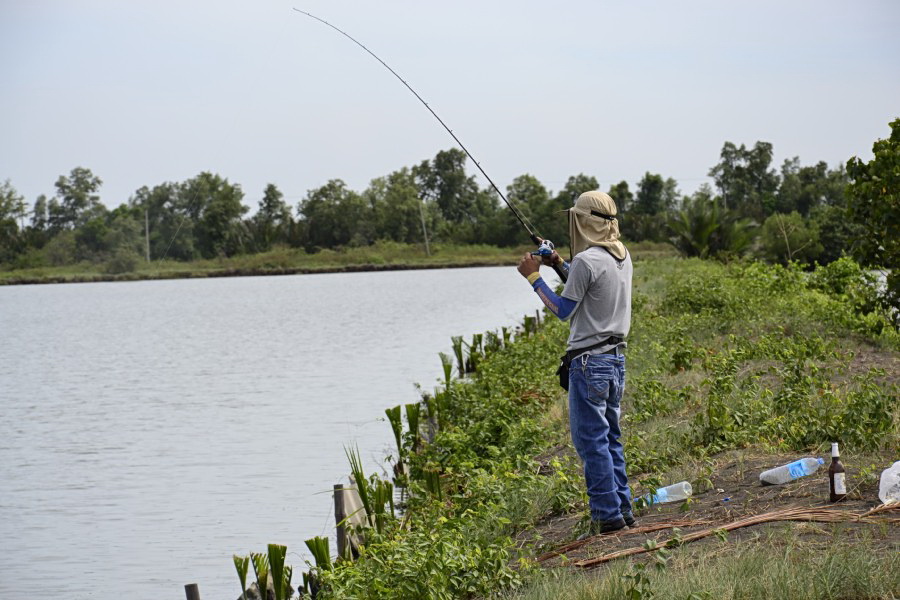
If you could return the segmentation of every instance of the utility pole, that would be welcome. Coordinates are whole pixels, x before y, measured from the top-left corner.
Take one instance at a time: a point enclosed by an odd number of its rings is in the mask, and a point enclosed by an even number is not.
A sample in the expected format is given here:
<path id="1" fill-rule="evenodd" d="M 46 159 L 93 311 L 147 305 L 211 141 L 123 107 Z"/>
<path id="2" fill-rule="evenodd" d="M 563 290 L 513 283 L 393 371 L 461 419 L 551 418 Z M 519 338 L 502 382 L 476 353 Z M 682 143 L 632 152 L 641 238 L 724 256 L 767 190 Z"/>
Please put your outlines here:
<path id="1" fill-rule="evenodd" d="M 148 211 L 149 210 L 145 209 L 145 251 L 146 259 L 147 263 L 150 263 L 150 256 L 149 233 L 149 226 Z"/>
<path id="2" fill-rule="evenodd" d="M 421 223 L 422 226 L 426 252 L 426 256 L 430 257 L 430 251 L 428 238 L 425 220 L 423 208 L 424 201 L 420 201 L 419 208 Z"/>

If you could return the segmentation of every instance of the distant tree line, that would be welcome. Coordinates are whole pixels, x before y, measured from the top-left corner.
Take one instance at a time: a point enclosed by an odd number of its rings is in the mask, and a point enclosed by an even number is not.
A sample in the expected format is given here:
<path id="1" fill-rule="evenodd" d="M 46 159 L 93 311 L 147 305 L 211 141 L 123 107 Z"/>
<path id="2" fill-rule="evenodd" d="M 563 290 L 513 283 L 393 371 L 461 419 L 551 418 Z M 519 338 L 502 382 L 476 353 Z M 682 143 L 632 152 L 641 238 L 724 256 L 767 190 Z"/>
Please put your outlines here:
<path id="1" fill-rule="evenodd" d="M 39 196 L 30 210 L 8 180 L 0 186 L 0 262 L 9 268 L 61 265 L 82 261 L 108 262 L 111 270 L 132 270 L 143 257 L 187 260 L 263 252 L 281 244 L 314 252 L 320 249 L 368 245 L 380 240 L 422 244 L 426 235 L 431 241 L 512 246 L 529 242 L 520 225 L 492 190 L 481 188 L 466 170 L 467 156 L 459 149 L 440 150 L 434 158 L 375 179 L 360 193 L 337 178 L 311 191 L 293 208 L 275 184 L 266 185 L 255 215 L 248 217 L 241 186 L 206 171 L 187 181 L 139 188 L 126 203 L 110 211 L 100 201 L 101 178 L 81 166 L 58 178 L 53 197 Z M 608 189 L 618 205 L 621 232 L 626 241 L 670 242 L 686 256 L 723 257 L 749 254 L 777 262 L 826 263 L 848 252 L 865 264 L 896 268 L 900 147 L 900 119 L 891 122 L 891 137 L 874 143 L 875 158 L 867 164 L 856 158 L 832 168 L 824 162 L 803 166 L 796 156 L 773 168 L 773 145 L 759 140 L 751 147 L 726 142 L 709 174 L 714 182 L 688 195 L 680 194 L 676 180 L 648 172 L 632 187 L 623 180 Z M 595 176 L 572 175 L 560 191 L 553 193 L 531 174 L 516 177 L 506 189 L 507 196 L 544 236 L 564 247 L 568 244 L 566 219 L 560 215 L 582 191 L 600 188 Z"/>

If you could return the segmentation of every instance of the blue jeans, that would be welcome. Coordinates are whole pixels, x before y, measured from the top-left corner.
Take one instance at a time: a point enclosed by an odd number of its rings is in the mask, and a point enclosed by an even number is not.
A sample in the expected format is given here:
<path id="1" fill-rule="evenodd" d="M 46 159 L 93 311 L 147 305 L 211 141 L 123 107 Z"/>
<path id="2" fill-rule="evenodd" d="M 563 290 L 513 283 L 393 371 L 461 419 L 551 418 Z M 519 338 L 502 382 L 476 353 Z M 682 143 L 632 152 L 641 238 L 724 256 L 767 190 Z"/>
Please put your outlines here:
<path id="1" fill-rule="evenodd" d="M 623 448 L 620 440 L 620 404 L 625 384 L 625 356 L 600 354 L 576 357 L 570 364 L 569 381 L 569 413 L 571 434 L 574 445 L 583 463 L 592 520 L 606 522 L 619 520 L 623 513 L 631 513 L 631 494 L 628 486 Z"/>

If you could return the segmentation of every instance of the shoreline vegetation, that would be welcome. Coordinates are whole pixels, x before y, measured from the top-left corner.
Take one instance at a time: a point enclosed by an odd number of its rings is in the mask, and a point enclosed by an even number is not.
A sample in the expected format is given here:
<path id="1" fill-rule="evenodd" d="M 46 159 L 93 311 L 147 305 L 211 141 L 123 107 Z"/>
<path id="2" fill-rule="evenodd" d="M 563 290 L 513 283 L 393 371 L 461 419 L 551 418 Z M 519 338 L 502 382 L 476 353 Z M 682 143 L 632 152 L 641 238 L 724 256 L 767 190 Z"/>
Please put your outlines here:
<path id="1" fill-rule="evenodd" d="M 569 441 L 566 397 L 553 375 L 568 327 L 550 316 L 543 321 L 527 315 L 519 328 L 453 339 L 454 356 L 440 355 L 445 377 L 417 403 L 385 410 L 398 446 L 383 477 L 363 473 L 350 448 L 351 482 L 367 508 L 354 556 L 332 556 L 325 537 L 306 540 L 314 560 L 287 571 L 280 562 L 287 549 L 276 544 L 277 582 L 291 582 L 313 598 L 410 599 L 502 598 L 507 599 L 767 599 L 896 598 L 900 592 L 900 510 L 879 507 L 878 479 L 900 452 L 900 336 L 880 306 L 863 269 L 847 257 L 806 274 L 799 267 L 664 257 L 636 258 L 634 312 L 628 350 L 628 386 L 623 403 L 623 431 L 633 494 L 638 498 L 674 481 L 690 481 L 694 494 L 684 503 L 643 506 L 637 511 L 638 528 L 573 543 L 588 523 L 581 467 Z M 828 477 L 824 470 L 784 485 L 761 487 L 760 471 L 806 456 L 827 456 L 832 442 L 839 442 L 848 477 L 846 501 L 828 504 Z M 265 554 L 251 554 L 258 573 L 266 571 Z M 406 489 L 402 506 L 394 507 L 394 486 Z"/>
<path id="2" fill-rule="evenodd" d="M 301 249 L 282 247 L 263 253 L 216 259 L 188 261 L 162 260 L 142 264 L 130 271 L 122 273 L 111 272 L 107 263 L 80 262 L 75 265 L 7 270 L 0 270 L 0 285 L 15 285 L 104 282 L 230 277 L 389 271 L 497 266 L 514 266 L 521 255 L 532 250 L 531 246 L 508 248 L 484 245 L 434 244 L 427 255 L 422 244 L 404 244 L 392 242 L 379 242 L 370 246 L 307 253 Z M 675 256 L 676 250 L 670 244 L 645 242 L 632 245 L 635 256 Z"/>
<path id="3" fill-rule="evenodd" d="M 369 246 L 308 253 L 298 248 L 280 247 L 263 253 L 190 261 L 164 260 L 141 263 L 132 270 L 121 273 L 110 272 L 109 264 L 82 262 L 74 265 L 0 271 L 0 285 L 55 283 L 70 283 L 223 277 L 355 272 L 510 265 L 515 264 L 516 249 L 473 245 L 435 245 L 427 255 L 422 245 L 382 242 Z"/>

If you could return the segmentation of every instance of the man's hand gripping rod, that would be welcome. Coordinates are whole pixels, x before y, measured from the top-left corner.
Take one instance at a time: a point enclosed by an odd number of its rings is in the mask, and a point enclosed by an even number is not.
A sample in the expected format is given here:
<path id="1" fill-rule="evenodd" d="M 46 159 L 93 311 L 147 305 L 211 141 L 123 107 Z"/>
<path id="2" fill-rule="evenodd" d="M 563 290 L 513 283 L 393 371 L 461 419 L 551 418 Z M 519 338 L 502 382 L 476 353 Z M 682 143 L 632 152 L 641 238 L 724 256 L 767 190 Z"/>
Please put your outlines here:
<path id="1" fill-rule="evenodd" d="M 548 240 L 540 240 L 538 250 L 530 253 L 533 256 L 539 256 L 542 258 L 546 257 L 549 259 L 554 253 L 555 247 L 552 241 Z M 552 267 L 560 279 L 564 283 L 568 280 L 565 272 L 562 268 L 560 264 L 552 263 Z"/>

